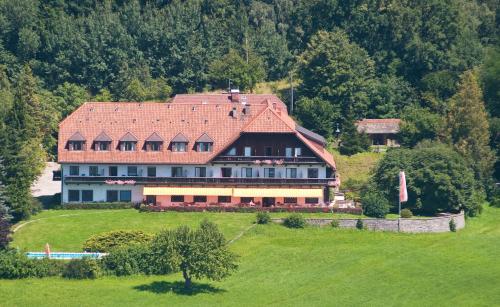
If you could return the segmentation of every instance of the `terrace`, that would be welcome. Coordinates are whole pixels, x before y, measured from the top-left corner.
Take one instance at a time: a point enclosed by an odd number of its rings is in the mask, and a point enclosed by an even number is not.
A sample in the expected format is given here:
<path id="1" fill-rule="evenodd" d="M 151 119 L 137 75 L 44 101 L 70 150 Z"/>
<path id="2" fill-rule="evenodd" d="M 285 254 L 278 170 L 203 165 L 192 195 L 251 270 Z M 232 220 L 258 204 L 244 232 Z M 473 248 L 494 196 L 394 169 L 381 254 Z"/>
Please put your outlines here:
<path id="1" fill-rule="evenodd" d="M 334 186 L 337 179 L 333 178 L 262 178 L 256 177 L 252 178 L 232 177 L 150 177 L 128 176 L 117 177 L 109 176 L 64 176 L 64 183 L 82 183 L 80 184 L 91 183 L 114 184 L 145 184 L 149 185 L 162 184 L 188 185 L 197 184 L 217 184 L 240 185 L 264 185 L 268 186 L 277 185 L 319 185 L 323 186 L 327 185 Z"/>
<path id="2" fill-rule="evenodd" d="M 287 163 L 294 164 L 324 164 L 324 162 L 316 157 L 312 156 L 299 156 L 295 157 L 287 156 L 246 156 L 226 155 L 215 157 L 212 163 L 219 163 L 242 162 L 246 162 L 256 164 L 273 164 L 278 165 Z"/>

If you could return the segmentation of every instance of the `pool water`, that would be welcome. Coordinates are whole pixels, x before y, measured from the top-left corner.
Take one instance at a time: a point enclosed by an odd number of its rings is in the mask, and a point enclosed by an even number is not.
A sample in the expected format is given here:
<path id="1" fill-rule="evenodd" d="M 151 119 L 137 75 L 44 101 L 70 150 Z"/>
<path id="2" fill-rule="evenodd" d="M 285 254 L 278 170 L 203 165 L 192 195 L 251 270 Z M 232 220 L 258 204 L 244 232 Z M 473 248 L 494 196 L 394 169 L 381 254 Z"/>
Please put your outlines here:
<path id="1" fill-rule="evenodd" d="M 81 259 L 85 257 L 86 257 L 94 259 L 98 259 L 108 254 L 104 253 L 82 253 L 60 252 L 53 252 L 51 253 L 50 254 L 50 259 L 58 259 L 62 260 Z M 47 258 L 47 256 L 45 252 L 30 252 L 26 253 L 27 257 L 31 259 L 38 259 Z"/>

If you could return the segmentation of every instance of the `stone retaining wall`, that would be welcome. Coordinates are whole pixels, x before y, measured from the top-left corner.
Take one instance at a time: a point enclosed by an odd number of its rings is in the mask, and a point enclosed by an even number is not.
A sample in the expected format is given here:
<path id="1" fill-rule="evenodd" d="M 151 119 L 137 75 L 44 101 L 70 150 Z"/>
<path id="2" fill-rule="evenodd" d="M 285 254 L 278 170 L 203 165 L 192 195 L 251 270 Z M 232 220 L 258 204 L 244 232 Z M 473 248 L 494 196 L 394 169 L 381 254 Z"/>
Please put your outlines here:
<path id="1" fill-rule="evenodd" d="M 450 220 L 454 219 L 457 230 L 464 228 L 465 224 L 464 212 L 463 211 L 457 214 L 444 214 L 440 216 L 428 218 L 400 218 L 400 231 L 411 233 L 446 232 L 450 231 L 449 226 Z M 365 228 L 372 230 L 389 231 L 398 232 L 398 219 L 386 219 L 364 218 L 363 221 Z M 330 225 L 333 219 L 334 218 L 306 218 L 306 222 L 311 225 L 319 226 Z M 357 219 L 339 218 L 341 219 L 337 219 L 341 228 L 356 228 Z M 272 218 L 273 222 L 279 223 L 283 223 L 283 218 Z"/>

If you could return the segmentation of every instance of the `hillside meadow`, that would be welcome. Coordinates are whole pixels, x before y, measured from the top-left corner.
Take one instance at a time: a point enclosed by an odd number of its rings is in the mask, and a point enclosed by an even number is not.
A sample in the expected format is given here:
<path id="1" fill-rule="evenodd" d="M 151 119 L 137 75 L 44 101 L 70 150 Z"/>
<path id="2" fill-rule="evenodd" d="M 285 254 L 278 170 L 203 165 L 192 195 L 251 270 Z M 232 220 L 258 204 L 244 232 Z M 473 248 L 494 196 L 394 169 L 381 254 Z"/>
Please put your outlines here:
<path id="1" fill-rule="evenodd" d="M 95 280 L 78 281 L 55 278 L 0 281 L 1 306 L 61 305 L 68 306 L 127 306 L 134 305 L 149 306 L 162 304 L 189 305 L 305 305 L 309 306 L 332 305 L 417 306 L 425 305 L 490 306 L 500 303 L 500 265 L 498 258 L 500 251 L 500 209 L 488 207 L 481 217 L 468 220 L 466 228 L 458 233 L 430 234 L 417 235 L 310 227 L 305 229 L 291 230 L 279 225 L 259 225 L 252 227 L 254 216 L 250 214 L 220 213 L 194 213 L 188 214 L 172 213 L 144 214 L 132 210 L 108 211 L 47 211 L 36 216 L 34 221 L 20 228 L 14 237 L 13 245 L 25 250 L 41 250 L 45 242 L 50 242 L 54 250 L 79 251 L 84 240 L 92 234 L 115 229 L 141 229 L 153 232 L 165 227 L 172 227 L 183 224 L 196 225 L 202 218 L 208 218 L 218 224 L 229 240 L 244 232 L 242 236 L 231 244 L 231 249 L 239 255 L 240 270 L 223 282 L 196 281 L 195 293 L 184 294 L 178 283 L 181 279 L 181 275 L 155 276 L 106 277 Z"/>

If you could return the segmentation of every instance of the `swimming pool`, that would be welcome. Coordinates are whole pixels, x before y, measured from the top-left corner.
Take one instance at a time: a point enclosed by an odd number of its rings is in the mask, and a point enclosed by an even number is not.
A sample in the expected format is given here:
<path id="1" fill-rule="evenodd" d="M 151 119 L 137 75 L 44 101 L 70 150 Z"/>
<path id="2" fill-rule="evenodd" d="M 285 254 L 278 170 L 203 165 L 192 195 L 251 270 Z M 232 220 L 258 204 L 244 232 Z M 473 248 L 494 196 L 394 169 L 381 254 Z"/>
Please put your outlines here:
<path id="1" fill-rule="evenodd" d="M 51 253 L 50 254 L 50 259 L 68 260 L 75 259 L 81 259 L 85 257 L 91 258 L 94 259 L 98 259 L 108 254 L 104 253 L 87 253 L 59 252 L 53 252 Z M 28 258 L 33 259 L 38 259 L 47 258 L 47 256 L 45 252 L 27 252 L 26 254 Z"/>

